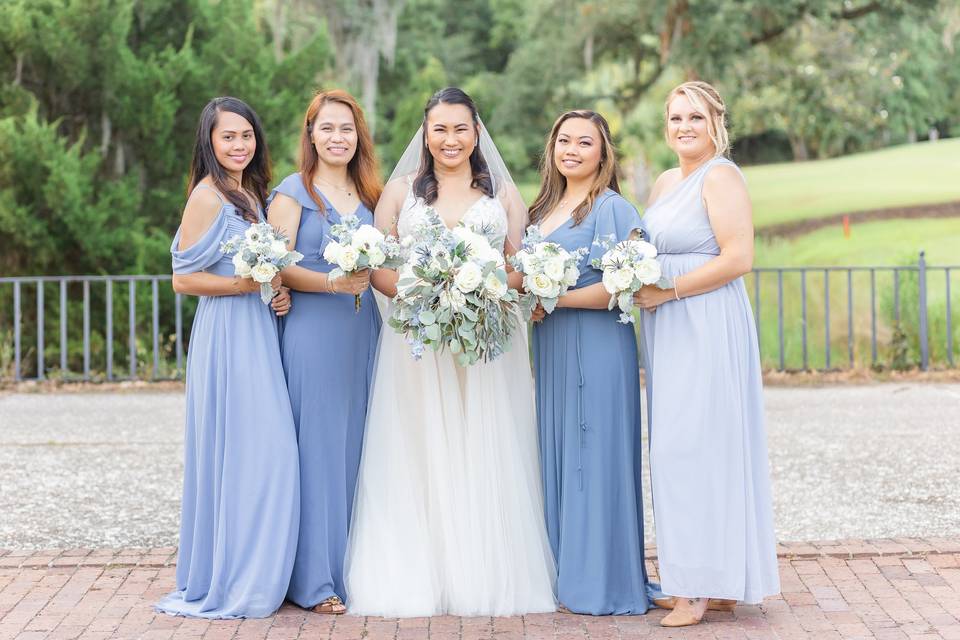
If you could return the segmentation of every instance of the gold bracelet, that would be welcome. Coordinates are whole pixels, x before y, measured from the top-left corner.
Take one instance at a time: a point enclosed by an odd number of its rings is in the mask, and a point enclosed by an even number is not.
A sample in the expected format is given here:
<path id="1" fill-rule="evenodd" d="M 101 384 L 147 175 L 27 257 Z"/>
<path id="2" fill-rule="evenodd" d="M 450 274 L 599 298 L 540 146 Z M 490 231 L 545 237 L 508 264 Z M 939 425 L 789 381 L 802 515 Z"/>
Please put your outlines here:
<path id="1" fill-rule="evenodd" d="M 676 302 L 680 300 L 678 284 L 679 280 L 679 276 L 677 276 L 674 280 L 674 290 Z"/>

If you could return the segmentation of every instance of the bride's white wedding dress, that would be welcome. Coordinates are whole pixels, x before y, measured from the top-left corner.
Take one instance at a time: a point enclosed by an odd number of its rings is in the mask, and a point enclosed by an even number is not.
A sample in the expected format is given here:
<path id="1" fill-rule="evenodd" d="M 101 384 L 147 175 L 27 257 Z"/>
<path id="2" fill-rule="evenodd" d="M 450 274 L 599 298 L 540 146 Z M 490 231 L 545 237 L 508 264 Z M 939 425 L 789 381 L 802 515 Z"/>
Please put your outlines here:
<path id="1" fill-rule="evenodd" d="M 447 614 L 466 616 L 499 616 L 555 610 L 555 567 L 545 530 L 531 374 L 526 333 L 521 324 L 513 335 L 510 349 L 494 361 L 460 368 L 448 350 L 439 353 L 426 349 L 420 361 L 415 361 L 404 338 L 385 325 L 381 333 L 345 566 L 349 613 L 390 617 L 414 617 Z M 492 244 L 502 250 L 507 232 L 507 215 L 498 199 L 482 197 L 465 212 L 460 222 L 485 233 Z M 410 190 L 403 205 L 397 223 L 401 239 L 410 234 L 429 208 Z"/>

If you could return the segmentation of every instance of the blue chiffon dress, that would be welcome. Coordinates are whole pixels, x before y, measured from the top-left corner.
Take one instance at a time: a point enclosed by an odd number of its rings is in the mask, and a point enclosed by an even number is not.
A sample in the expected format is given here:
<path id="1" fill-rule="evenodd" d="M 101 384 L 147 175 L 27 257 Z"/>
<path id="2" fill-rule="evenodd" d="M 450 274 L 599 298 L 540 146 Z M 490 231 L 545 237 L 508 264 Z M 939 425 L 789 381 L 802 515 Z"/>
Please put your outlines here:
<path id="1" fill-rule="evenodd" d="M 773 525 L 759 353 L 753 315 L 742 277 L 712 291 L 666 302 L 653 313 L 642 313 L 650 433 L 650 456 L 654 515 L 662 592 L 673 596 L 725 598 L 753 604 L 780 591 Z M 642 220 L 650 241 L 657 247 L 664 276 L 672 278 L 698 268 L 721 253 L 702 200 L 703 179 L 716 166 L 737 166 L 721 156 L 704 163 L 648 208 Z"/>
<path id="2" fill-rule="evenodd" d="M 281 352 L 299 446 L 300 468 L 300 534 L 288 599 L 307 609 L 335 595 L 346 600 L 343 576 L 343 565 L 362 446 L 368 397 L 373 373 L 381 319 L 371 288 L 361 296 L 361 310 L 355 314 L 353 295 L 292 291 L 292 311 L 282 318 Z M 282 193 L 302 205 L 295 249 L 305 256 L 298 266 L 327 274 L 334 266 L 321 257 L 330 236 L 330 226 L 340 221 L 340 215 L 321 193 L 327 211 L 322 214 L 307 192 L 299 173 L 286 177 L 272 192 L 271 199 Z M 355 213 L 363 224 L 373 224 L 373 213 L 361 203 Z"/>
<path id="3" fill-rule="evenodd" d="M 644 564 L 644 544 L 641 467 L 641 399 L 637 346 L 633 325 L 618 324 L 619 311 L 557 308 L 533 329 L 537 409 L 547 531 L 558 569 L 558 601 L 573 612 L 598 615 L 615 614 L 643 614 L 648 610 L 647 576 Z M 579 264 L 581 274 L 575 289 L 601 282 L 602 272 L 590 266 L 590 261 L 603 255 L 604 249 L 593 244 L 596 239 L 612 236 L 620 242 L 642 225 L 636 209 L 620 195 L 609 189 L 598 197 L 592 209 L 578 226 L 568 221 L 545 238 L 571 251 L 587 246 L 591 252 Z"/>
<path id="4" fill-rule="evenodd" d="M 185 453 L 181 524 L 175 590 L 157 603 L 155 608 L 166 613 L 205 618 L 267 617 L 283 603 L 292 570 L 299 523 L 299 472 L 293 418 L 283 376 L 274 311 L 255 293 L 242 295 L 200 296 L 192 328 L 187 359 Z M 231 258 L 219 252 L 221 243 L 250 227 L 231 203 L 224 203 L 211 226 L 194 245 L 179 251 L 180 230 L 171 245 L 173 273 L 188 274 L 203 271 L 229 277 L 235 273 Z"/>

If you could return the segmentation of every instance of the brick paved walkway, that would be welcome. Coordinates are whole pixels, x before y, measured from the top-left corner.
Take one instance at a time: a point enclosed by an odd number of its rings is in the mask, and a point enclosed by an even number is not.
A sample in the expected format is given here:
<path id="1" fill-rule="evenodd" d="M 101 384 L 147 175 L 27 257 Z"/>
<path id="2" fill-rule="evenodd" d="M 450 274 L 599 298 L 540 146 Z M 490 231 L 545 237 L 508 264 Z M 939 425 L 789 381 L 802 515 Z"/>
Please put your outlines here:
<path id="1" fill-rule="evenodd" d="M 706 625 L 678 630 L 663 629 L 657 624 L 665 612 L 653 609 L 647 616 L 592 617 L 563 614 L 542 614 L 513 618 L 440 618 L 392 620 L 320 616 L 286 605 L 270 620 L 202 621 L 155 614 L 150 605 L 173 587 L 175 549 L 0 551 L 0 639 L 181 639 L 247 639 L 290 640 L 298 638 L 352 640 L 410 639 L 465 640 L 689 638 L 706 639 L 791 639 L 795 638 L 960 639 L 960 537 L 784 544 L 779 549 L 783 596 L 767 599 L 762 606 L 740 606 L 735 613 L 708 613 Z"/>

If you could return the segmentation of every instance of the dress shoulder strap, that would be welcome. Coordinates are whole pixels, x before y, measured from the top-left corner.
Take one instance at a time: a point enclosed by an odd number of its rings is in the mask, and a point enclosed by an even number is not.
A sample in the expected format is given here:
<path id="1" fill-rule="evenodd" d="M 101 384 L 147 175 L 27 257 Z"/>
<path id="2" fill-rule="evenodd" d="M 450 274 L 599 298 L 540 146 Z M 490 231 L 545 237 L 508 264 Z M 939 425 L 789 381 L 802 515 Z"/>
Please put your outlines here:
<path id="1" fill-rule="evenodd" d="M 194 191 L 199 188 L 204 188 L 209 190 L 213 192 L 214 194 L 222 204 L 227 204 L 224 199 L 224 198 L 219 191 L 211 186 L 204 183 L 199 183 L 194 187 Z"/>

